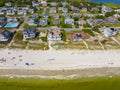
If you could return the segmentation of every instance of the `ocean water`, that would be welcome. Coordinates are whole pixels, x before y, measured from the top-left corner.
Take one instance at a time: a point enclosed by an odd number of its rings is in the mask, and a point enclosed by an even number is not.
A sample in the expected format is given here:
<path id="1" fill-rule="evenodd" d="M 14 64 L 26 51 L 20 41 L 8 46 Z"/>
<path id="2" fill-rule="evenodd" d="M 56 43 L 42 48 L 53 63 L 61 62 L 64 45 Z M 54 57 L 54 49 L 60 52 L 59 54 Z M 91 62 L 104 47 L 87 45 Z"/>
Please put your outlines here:
<path id="1" fill-rule="evenodd" d="M 105 3 L 111 3 L 120 4 L 120 0 L 91 0 L 92 2 Z"/>

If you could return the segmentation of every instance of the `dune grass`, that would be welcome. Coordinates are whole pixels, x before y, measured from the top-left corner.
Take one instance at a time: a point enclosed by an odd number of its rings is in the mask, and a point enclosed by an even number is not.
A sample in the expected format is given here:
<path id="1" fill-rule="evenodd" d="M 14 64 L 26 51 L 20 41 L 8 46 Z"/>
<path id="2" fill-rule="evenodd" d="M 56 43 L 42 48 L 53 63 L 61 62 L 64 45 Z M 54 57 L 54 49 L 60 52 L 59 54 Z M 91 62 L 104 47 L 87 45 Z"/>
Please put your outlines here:
<path id="1" fill-rule="evenodd" d="M 64 80 L 50 79 L 46 79 L 30 78 L 10 78 L 12 79 L 8 78 L 0 78 L 0 90 L 120 90 L 120 77 L 111 77 L 113 78 L 105 77 L 93 77 L 91 78 L 84 78 L 78 79 Z"/>

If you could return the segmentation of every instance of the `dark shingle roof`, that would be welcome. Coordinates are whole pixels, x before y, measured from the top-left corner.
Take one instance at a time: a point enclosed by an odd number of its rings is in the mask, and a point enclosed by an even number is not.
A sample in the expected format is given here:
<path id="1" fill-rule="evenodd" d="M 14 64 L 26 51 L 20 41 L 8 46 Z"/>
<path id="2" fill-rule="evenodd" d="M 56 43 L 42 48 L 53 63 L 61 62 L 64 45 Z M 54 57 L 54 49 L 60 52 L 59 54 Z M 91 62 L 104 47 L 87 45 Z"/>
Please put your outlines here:
<path id="1" fill-rule="evenodd" d="M 11 32 L 7 30 L 3 30 L 5 31 L 0 31 L 0 34 L 7 38 L 9 38 L 9 37 L 11 34 Z"/>

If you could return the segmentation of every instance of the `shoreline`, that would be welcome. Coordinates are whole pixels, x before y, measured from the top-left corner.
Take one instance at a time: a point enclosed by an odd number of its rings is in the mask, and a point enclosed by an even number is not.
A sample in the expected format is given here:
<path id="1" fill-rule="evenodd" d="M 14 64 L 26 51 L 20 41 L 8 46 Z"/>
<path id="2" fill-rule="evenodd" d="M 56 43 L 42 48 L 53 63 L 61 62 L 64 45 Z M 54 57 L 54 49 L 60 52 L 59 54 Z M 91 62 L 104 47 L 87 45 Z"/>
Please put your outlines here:
<path id="1" fill-rule="evenodd" d="M 5 70 L 1 69 L 3 70 L 0 69 L 0 77 L 15 78 L 34 78 L 49 79 L 73 79 L 80 78 L 95 77 L 108 77 L 119 76 L 120 74 L 120 67 L 112 67 L 110 68 L 107 67 L 103 68 L 97 68 L 85 69 L 81 69 L 65 70 L 26 70 L 10 69 Z"/>

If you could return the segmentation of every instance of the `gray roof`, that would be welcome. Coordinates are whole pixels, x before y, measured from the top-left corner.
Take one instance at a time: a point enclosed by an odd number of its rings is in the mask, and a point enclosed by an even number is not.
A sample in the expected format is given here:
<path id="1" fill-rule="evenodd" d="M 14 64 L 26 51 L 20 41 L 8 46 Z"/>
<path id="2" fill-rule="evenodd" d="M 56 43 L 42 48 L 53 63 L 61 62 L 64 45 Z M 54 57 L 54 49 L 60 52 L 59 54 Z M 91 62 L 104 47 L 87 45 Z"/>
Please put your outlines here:
<path id="1" fill-rule="evenodd" d="M 55 24 L 60 24 L 60 20 L 56 19 L 57 20 L 52 20 L 52 23 Z"/>
<path id="2" fill-rule="evenodd" d="M 13 3 L 11 2 L 6 2 L 5 5 L 8 6 L 13 6 Z"/>
<path id="3" fill-rule="evenodd" d="M 53 15 L 55 19 L 59 19 L 60 15 L 59 17 L 59 14 L 55 14 Z"/>
<path id="4" fill-rule="evenodd" d="M 41 19 L 39 24 L 42 26 L 44 26 L 48 25 L 48 23 L 47 19 Z"/>
<path id="5" fill-rule="evenodd" d="M 0 22 L 0 27 L 1 27 L 5 26 L 6 22 Z"/>
<path id="6" fill-rule="evenodd" d="M 36 35 L 36 29 L 32 28 L 26 28 L 28 29 L 24 29 L 23 34 L 23 38 L 25 39 L 30 38 L 34 38 Z"/>
<path id="7" fill-rule="evenodd" d="M 79 8 L 75 7 L 71 7 L 71 10 L 76 13 L 77 12 L 79 12 Z"/>
<path id="8" fill-rule="evenodd" d="M 99 11 L 99 9 L 95 7 L 90 10 L 94 12 L 95 12 Z"/>
<path id="9" fill-rule="evenodd" d="M 50 4 L 51 6 L 55 6 L 59 3 L 53 2 L 51 2 Z"/>
<path id="10" fill-rule="evenodd" d="M 68 5 L 68 2 L 62 2 L 60 3 L 64 6 Z"/>
<path id="11" fill-rule="evenodd" d="M 67 2 L 61 2 L 62 5 L 65 6 L 69 3 Z"/>
<path id="12" fill-rule="evenodd" d="M 74 18 L 75 17 L 81 18 L 82 16 L 82 14 L 74 14 Z"/>
<path id="13" fill-rule="evenodd" d="M 87 12 L 87 8 L 82 8 L 82 11 Z"/>
<path id="14" fill-rule="evenodd" d="M 70 18 L 72 16 L 69 14 L 64 14 L 65 19 L 66 18 Z"/>
<path id="15" fill-rule="evenodd" d="M 45 18 L 49 18 L 50 17 L 49 14 L 43 14 L 44 19 Z"/>
<path id="16" fill-rule="evenodd" d="M 50 12 L 56 12 L 56 8 L 55 7 L 51 7 L 50 10 Z"/>
<path id="17" fill-rule="evenodd" d="M 7 30 L 3 30 L 5 31 L 0 31 L 0 37 L 1 35 L 4 36 L 5 38 L 9 38 L 11 34 L 11 32 Z"/>
<path id="18" fill-rule="evenodd" d="M 82 20 L 80 20 L 79 19 L 78 24 L 82 25 L 86 23 L 86 21 Z"/>
<path id="19" fill-rule="evenodd" d="M 107 36 L 112 36 L 116 35 L 117 31 L 115 28 L 108 28 L 104 29 L 104 35 Z"/>
<path id="20" fill-rule="evenodd" d="M 109 17 L 105 19 L 105 22 L 111 24 L 113 24 L 118 23 L 118 19 L 114 17 Z"/>
<path id="21" fill-rule="evenodd" d="M 96 24 L 100 24 L 104 23 L 104 20 L 102 19 L 89 19 L 88 22 L 91 26 L 94 26 Z"/>
<path id="22" fill-rule="evenodd" d="M 102 11 L 107 12 L 111 12 L 112 10 L 112 8 L 105 6 L 103 6 L 102 9 Z"/>
<path id="23" fill-rule="evenodd" d="M 4 21 L 8 18 L 5 17 L 0 17 L 0 21 Z"/>
<path id="24" fill-rule="evenodd" d="M 24 32 L 22 33 L 27 34 L 35 34 L 36 33 L 36 29 L 32 28 L 28 28 L 24 29 Z"/>

